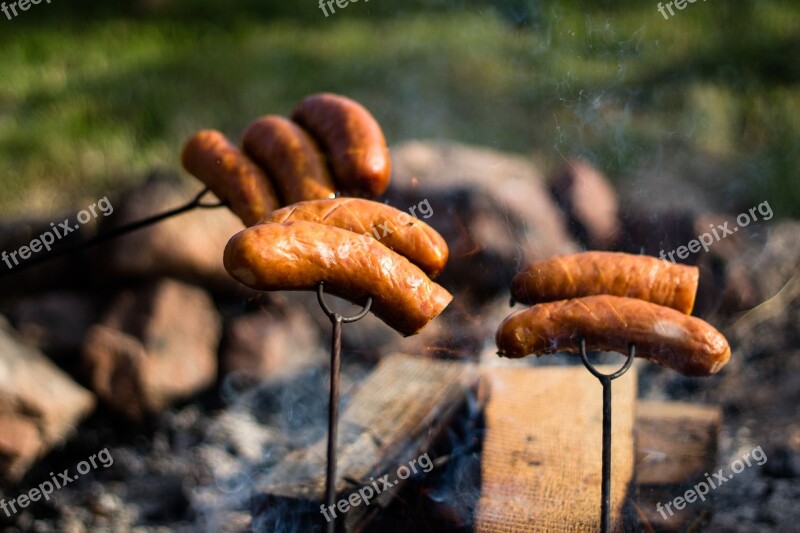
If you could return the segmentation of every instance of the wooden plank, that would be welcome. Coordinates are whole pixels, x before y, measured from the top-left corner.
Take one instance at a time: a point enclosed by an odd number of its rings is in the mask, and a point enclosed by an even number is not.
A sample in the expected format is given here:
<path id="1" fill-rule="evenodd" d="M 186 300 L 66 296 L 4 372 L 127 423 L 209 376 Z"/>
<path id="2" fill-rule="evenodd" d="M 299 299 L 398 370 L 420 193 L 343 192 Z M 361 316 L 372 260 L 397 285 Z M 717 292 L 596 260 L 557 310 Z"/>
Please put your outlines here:
<path id="1" fill-rule="evenodd" d="M 397 354 L 385 357 L 378 366 L 356 389 L 342 410 L 339 429 L 337 483 L 337 501 L 370 484 L 370 478 L 378 479 L 386 474 L 399 485 L 381 493 L 382 499 L 352 507 L 344 515 L 344 524 L 348 531 L 360 530 L 370 518 L 399 492 L 401 482 L 396 475 L 398 467 L 418 458 L 449 422 L 453 414 L 464 402 L 470 389 L 477 384 L 477 371 L 474 365 L 460 362 L 440 361 L 419 357 Z M 307 531 L 325 522 L 319 508 L 324 497 L 326 437 L 311 446 L 291 452 L 276 464 L 257 485 L 256 494 L 253 499 L 254 525 L 266 530 Z"/>
<path id="2" fill-rule="evenodd" d="M 640 401 L 637 405 L 636 437 L 637 443 L 636 473 L 638 489 L 636 503 L 641 520 L 654 531 L 696 531 L 710 518 L 712 507 L 711 499 L 695 502 L 681 510 L 671 509 L 673 514 L 657 512 L 657 503 L 666 504 L 705 478 L 705 473 L 714 471 L 722 413 L 719 407 L 676 402 Z"/>
<path id="3" fill-rule="evenodd" d="M 711 516 L 712 506 L 710 499 L 704 503 L 699 500 L 679 511 L 673 509 L 674 514 L 665 518 L 656 512 L 657 503 L 665 504 L 704 478 L 703 473 L 715 471 L 717 437 L 721 423 L 721 411 L 718 407 L 684 403 L 639 400 L 636 405 L 635 450 L 636 458 L 635 474 L 637 483 L 636 494 L 629 495 L 636 510 L 638 524 L 630 524 L 631 530 L 675 532 L 698 531 Z M 462 531 L 465 523 L 472 525 L 473 514 L 465 515 L 464 495 L 478 494 L 479 487 L 461 485 L 458 499 L 433 500 L 427 496 L 440 486 L 433 477 L 422 481 L 411 501 L 397 502 L 389 515 L 381 517 L 380 525 L 392 531 L 412 530 L 420 524 L 429 525 L 428 530 Z M 407 513 L 410 504 L 415 514 Z"/>
<path id="4" fill-rule="evenodd" d="M 488 368 L 483 377 L 490 394 L 485 413 L 486 428 L 481 467 L 481 494 L 475 520 L 476 531 L 487 533 L 535 532 L 540 531 L 558 532 L 599 531 L 600 513 L 602 418 L 602 386 L 584 367 L 536 367 L 532 368 Z M 633 474 L 634 450 L 633 434 L 637 375 L 632 370 L 613 383 L 612 519 L 615 529 L 622 526 L 624 505 Z M 602 372 L 614 372 L 615 367 L 601 367 Z"/>

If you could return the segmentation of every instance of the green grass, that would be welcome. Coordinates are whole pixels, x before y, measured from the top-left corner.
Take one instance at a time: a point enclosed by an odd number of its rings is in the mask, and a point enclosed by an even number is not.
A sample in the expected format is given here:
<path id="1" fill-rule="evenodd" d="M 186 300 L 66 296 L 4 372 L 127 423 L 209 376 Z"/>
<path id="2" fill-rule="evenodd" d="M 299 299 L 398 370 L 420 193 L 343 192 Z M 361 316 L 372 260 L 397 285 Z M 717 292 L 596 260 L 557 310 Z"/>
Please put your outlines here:
<path id="1" fill-rule="evenodd" d="M 286 114 L 303 95 L 324 89 L 344 93 L 364 102 L 377 115 L 392 143 L 411 138 L 447 138 L 535 155 L 547 168 L 569 154 L 584 153 L 620 180 L 660 157 L 702 157 L 736 170 L 738 201 L 769 201 L 779 215 L 800 215 L 800 87 L 800 7 L 789 1 L 695 3 L 666 22 L 650 2 L 563 2 L 546 6 L 522 0 L 501 2 L 405 2 L 382 0 L 353 4 L 326 19 L 312 2 L 267 6 L 262 2 L 243 2 L 239 11 L 210 2 L 192 3 L 175 0 L 154 12 L 132 3 L 120 8 L 99 4 L 81 12 L 64 4 L 41 4 L 13 21 L 0 20 L 0 213 L 45 209 L 104 195 L 141 179 L 153 167 L 177 168 L 181 143 L 197 128 L 216 127 L 236 139 L 249 120 L 265 112 Z"/>

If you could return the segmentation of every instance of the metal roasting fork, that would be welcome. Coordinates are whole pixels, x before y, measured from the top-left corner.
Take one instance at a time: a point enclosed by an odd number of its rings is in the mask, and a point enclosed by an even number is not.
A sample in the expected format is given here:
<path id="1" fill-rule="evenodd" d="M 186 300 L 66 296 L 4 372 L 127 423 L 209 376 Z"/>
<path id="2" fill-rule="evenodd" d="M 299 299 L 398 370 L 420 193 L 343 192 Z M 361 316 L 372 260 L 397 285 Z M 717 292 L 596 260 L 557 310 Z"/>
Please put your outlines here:
<path id="1" fill-rule="evenodd" d="M 335 484 L 336 480 L 336 450 L 339 410 L 339 389 L 341 358 L 341 331 L 343 323 L 353 323 L 365 317 L 368 313 L 372 304 L 372 297 L 368 297 L 362 310 L 356 315 L 349 317 L 345 317 L 330 308 L 324 300 L 324 282 L 320 282 L 317 287 L 317 297 L 320 307 L 332 322 L 332 334 L 330 376 L 329 410 L 328 423 L 327 461 L 326 477 L 325 504 L 328 509 L 334 506 L 336 494 Z M 327 522 L 326 533 L 334 533 L 336 529 L 336 520 L 335 515 Z"/>
<path id="2" fill-rule="evenodd" d="M 580 356 L 585 367 L 600 381 L 603 391 L 603 421 L 602 444 L 602 478 L 601 501 L 601 532 L 610 533 L 611 463 L 612 435 L 611 428 L 612 402 L 611 390 L 612 381 L 624 375 L 632 365 L 635 355 L 635 344 L 630 343 L 627 359 L 622 367 L 612 374 L 604 374 L 600 372 L 589 362 L 586 351 L 586 338 L 580 337 Z"/>
<path id="3" fill-rule="evenodd" d="M 126 234 L 154 224 L 197 208 L 206 209 L 211 209 L 226 206 L 227 202 L 209 203 L 203 203 L 201 199 L 209 193 L 211 189 L 205 188 L 188 203 L 178 207 L 114 229 L 108 232 L 54 251 L 48 254 L 26 261 L 12 270 L 0 273 L 0 278 L 10 275 L 50 261 L 62 256 L 66 255 L 95 246 Z"/>

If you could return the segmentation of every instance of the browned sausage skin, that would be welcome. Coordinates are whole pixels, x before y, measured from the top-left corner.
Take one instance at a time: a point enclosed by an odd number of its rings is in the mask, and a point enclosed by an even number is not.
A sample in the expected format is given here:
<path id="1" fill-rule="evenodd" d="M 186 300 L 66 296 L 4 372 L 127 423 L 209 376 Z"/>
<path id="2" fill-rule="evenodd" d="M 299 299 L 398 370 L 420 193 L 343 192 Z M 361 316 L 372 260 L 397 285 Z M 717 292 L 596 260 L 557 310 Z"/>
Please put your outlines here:
<path id="1" fill-rule="evenodd" d="M 689 376 L 706 376 L 716 373 L 730 359 L 730 348 L 724 336 L 710 325 L 700 319 L 683 314 L 675 310 L 633 298 L 602 295 L 540 304 L 514 313 L 504 320 L 497 330 L 496 339 L 499 356 L 517 358 L 532 354 L 542 355 L 561 351 L 579 353 L 579 338 L 584 337 L 588 350 L 627 352 L 630 343 L 636 344 L 636 356 L 645 358 Z"/>
<path id="2" fill-rule="evenodd" d="M 262 167 L 271 178 L 278 192 L 283 205 L 289 205 L 301 201 L 335 197 L 335 185 L 327 170 L 326 163 L 315 142 L 304 130 L 288 119 L 275 115 L 269 115 L 260 118 L 249 125 L 243 135 L 243 149 L 252 159 Z"/>
<path id="3" fill-rule="evenodd" d="M 303 220 L 337 227 L 357 233 L 360 241 L 366 242 L 367 237 L 372 236 L 382 244 L 404 256 L 432 277 L 436 277 L 445 267 L 448 256 L 448 246 L 439 233 L 422 221 L 404 212 L 385 204 L 364 199 L 346 198 L 331 199 L 297 203 L 275 211 L 264 218 L 261 222 L 285 222 Z"/>
<path id="4" fill-rule="evenodd" d="M 515 276 L 512 282 L 512 297 L 520 303 L 531 304 L 603 294 L 636 298 L 672 308 L 687 314 L 691 314 L 697 291 L 699 272 L 697 267 L 672 263 L 653 257 L 610 252 L 585 252 L 559 256 L 536 262 Z"/>
<path id="5" fill-rule="evenodd" d="M 391 165 L 385 139 L 380 127 L 372 115 L 360 104 L 346 97 L 328 93 L 319 93 L 306 98 L 293 110 L 292 119 L 309 132 L 319 144 L 329 159 L 334 175 L 335 180 L 342 191 L 347 194 L 378 196 L 385 191 L 389 183 Z"/>
<path id="6" fill-rule="evenodd" d="M 418 267 L 372 238 L 366 238 L 366 244 L 360 242 L 357 235 L 347 230 L 306 221 L 271 223 L 253 226 L 235 235 L 225 248 L 224 267 L 237 280 L 251 288 L 264 291 L 285 290 L 314 290 L 320 281 L 325 282 L 325 290 L 358 304 L 364 304 L 368 295 L 373 297 L 372 311 L 385 322 L 405 336 L 415 334 L 448 306 L 453 298 L 445 289 L 430 280 Z"/>
<path id="7" fill-rule="evenodd" d="M 254 224 L 267 214 L 280 207 L 273 186 L 263 171 L 235 146 L 230 143 L 222 133 L 212 130 L 203 130 L 191 137 L 184 146 L 181 156 L 182 163 L 185 169 L 209 187 L 220 199 L 228 202 L 231 210 L 248 226 Z"/>

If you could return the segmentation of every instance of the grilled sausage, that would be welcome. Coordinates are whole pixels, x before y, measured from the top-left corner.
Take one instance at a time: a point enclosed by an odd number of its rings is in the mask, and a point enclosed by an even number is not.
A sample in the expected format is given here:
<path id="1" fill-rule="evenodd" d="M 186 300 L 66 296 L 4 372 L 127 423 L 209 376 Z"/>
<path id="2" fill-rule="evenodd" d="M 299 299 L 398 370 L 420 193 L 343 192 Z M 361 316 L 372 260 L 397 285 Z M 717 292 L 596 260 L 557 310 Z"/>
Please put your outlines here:
<path id="1" fill-rule="evenodd" d="M 230 143 L 221 132 L 211 130 L 202 130 L 188 140 L 182 151 L 181 158 L 184 168 L 210 188 L 222 200 L 228 202 L 231 210 L 248 226 L 254 224 L 268 213 L 280 207 L 273 187 L 265 173 L 235 146 Z"/>
<path id="2" fill-rule="evenodd" d="M 292 119 L 308 131 L 314 137 L 328 157 L 337 183 L 343 192 L 349 194 L 377 196 L 383 193 L 388 186 L 390 177 L 390 161 L 385 139 L 379 125 L 372 115 L 360 104 L 346 97 L 328 93 L 322 93 L 307 97 L 293 110 Z"/>
<path id="3" fill-rule="evenodd" d="M 301 128 L 291 121 L 277 115 L 268 115 L 260 118 L 249 125 L 245 131 L 242 142 L 244 151 L 267 172 L 273 181 L 284 206 L 303 201 L 335 197 L 335 185 L 327 170 L 326 163 L 314 140 Z"/>
<path id="4" fill-rule="evenodd" d="M 536 262 L 515 276 L 512 282 L 512 298 L 521 303 L 532 304 L 593 295 L 606 294 L 636 298 L 672 308 L 687 314 L 691 314 L 697 291 L 699 272 L 697 267 L 671 263 L 654 257 L 608 252 L 586 252 L 559 256 Z"/>
<path id="5" fill-rule="evenodd" d="M 303 202 L 280 209 L 266 216 L 261 222 L 285 222 L 301 220 L 315 222 L 348 230 L 363 236 L 372 236 L 386 246 L 404 256 L 423 270 L 431 277 L 436 277 L 443 269 L 448 259 L 448 246 L 439 233 L 422 221 L 404 212 L 385 204 L 364 199 L 338 198 L 339 199 Z"/>
<path id="6" fill-rule="evenodd" d="M 269 223 L 248 228 L 234 236 L 225 248 L 224 267 L 237 280 L 251 288 L 264 291 L 283 290 L 312 290 L 323 280 L 327 291 L 361 305 L 369 295 L 373 298 L 372 311 L 385 322 L 405 336 L 415 334 L 448 306 L 453 298 L 445 289 L 430 280 L 418 267 L 372 238 L 366 238 L 363 244 L 355 233 L 339 228 L 305 221 Z"/>
<path id="7" fill-rule="evenodd" d="M 517 358 L 532 354 L 542 355 L 560 351 L 579 353 L 581 336 L 586 340 L 587 350 L 627 352 L 630 342 L 636 345 L 636 356 L 645 358 L 689 376 L 706 376 L 716 373 L 730 359 L 730 348 L 724 336 L 703 320 L 683 314 L 675 310 L 633 298 L 602 295 L 539 304 L 514 313 L 504 320 L 497 330 L 496 339 L 499 356 Z"/>

